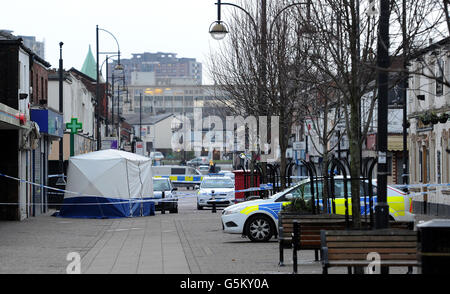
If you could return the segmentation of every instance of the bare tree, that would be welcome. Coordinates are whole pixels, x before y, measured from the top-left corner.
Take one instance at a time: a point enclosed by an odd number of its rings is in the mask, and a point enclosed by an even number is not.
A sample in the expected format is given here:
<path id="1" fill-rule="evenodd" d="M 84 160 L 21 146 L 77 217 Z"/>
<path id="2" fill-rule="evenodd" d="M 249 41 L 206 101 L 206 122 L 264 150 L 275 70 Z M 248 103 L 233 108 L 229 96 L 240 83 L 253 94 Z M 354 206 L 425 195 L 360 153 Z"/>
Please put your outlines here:
<path id="1" fill-rule="evenodd" d="M 305 52 L 310 63 L 309 70 L 322 73 L 319 75 L 308 75 L 308 78 L 316 76 L 323 77 L 332 82 L 342 98 L 347 135 L 349 140 L 351 187 L 353 223 L 354 227 L 360 227 L 360 185 L 359 181 L 361 168 L 361 149 L 373 116 L 373 111 L 377 99 L 376 84 L 375 86 L 377 68 L 376 63 L 376 51 L 378 27 L 377 15 L 366 15 L 369 8 L 366 1 L 354 0 L 323 0 L 312 5 L 310 19 L 299 18 L 299 21 L 307 22 L 316 29 L 310 40 L 310 49 Z M 398 55 L 404 50 L 414 51 L 423 46 L 425 40 L 438 31 L 439 25 L 443 14 L 435 11 L 439 4 L 439 0 L 429 0 L 423 1 L 405 0 L 406 6 L 396 6 L 398 1 L 392 1 L 391 10 L 391 43 L 390 54 L 394 56 Z M 373 93 L 369 99 L 370 107 L 364 121 L 361 115 L 361 99 L 371 92 Z M 402 38 L 405 26 L 407 33 L 406 43 Z M 403 12 L 407 15 L 408 24 L 404 24 Z M 313 79 L 309 83 L 315 83 L 320 82 Z M 406 7 L 406 12 L 401 8 Z M 398 72 L 405 71 L 401 68 Z"/>
<path id="2" fill-rule="evenodd" d="M 296 45 L 299 37 L 296 33 L 298 23 L 293 20 L 293 14 L 287 11 L 283 14 L 283 9 L 294 2 L 284 1 L 262 1 L 262 5 L 247 1 L 238 3 L 249 13 L 245 14 L 238 10 L 233 14 L 229 37 L 217 51 L 211 54 L 210 63 L 211 75 L 216 83 L 230 95 L 222 103 L 226 105 L 237 115 L 250 116 L 279 116 L 279 135 L 281 187 L 285 188 L 286 152 L 293 122 L 298 119 L 298 103 L 297 99 L 301 84 L 295 82 L 302 69 L 298 67 L 299 59 L 304 58 Z M 257 149 L 261 152 L 261 146 Z"/>

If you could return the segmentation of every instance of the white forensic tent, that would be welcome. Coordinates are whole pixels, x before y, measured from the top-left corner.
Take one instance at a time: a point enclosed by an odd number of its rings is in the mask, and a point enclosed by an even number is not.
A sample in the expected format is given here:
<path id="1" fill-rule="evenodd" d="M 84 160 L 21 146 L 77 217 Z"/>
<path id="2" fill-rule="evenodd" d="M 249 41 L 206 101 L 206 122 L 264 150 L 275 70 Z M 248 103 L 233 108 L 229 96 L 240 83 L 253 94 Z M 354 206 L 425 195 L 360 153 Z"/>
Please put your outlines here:
<path id="1" fill-rule="evenodd" d="M 132 153 L 111 149 L 88 153 L 70 158 L 67 174 L 67 185 L 63 203 L 58 216 L 65 217 L 92 218 L 113 218 L 154 215 L 154 202 L 145 200 L 153 199 L 153 191 L 151 159 Z"/>

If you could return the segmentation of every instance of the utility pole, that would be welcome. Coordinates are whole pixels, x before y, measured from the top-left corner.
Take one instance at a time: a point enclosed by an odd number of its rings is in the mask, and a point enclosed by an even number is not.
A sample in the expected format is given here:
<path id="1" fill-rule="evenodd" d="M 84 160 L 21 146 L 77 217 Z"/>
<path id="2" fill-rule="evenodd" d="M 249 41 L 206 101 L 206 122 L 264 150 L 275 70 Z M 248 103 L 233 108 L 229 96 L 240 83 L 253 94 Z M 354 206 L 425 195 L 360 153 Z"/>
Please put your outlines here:
<path id="1" fill-rule="evenodd" d="M 143 141 L 142 138 L 142 93 L 140 93 L 140 102 L 139 119 L 139 137 L 141 141 Z"/>
<path id="2" fill-rule="evenodd" d="M 390 6 L 390 0 L 380 0 L 380 10 L 379 29 L 377 54 L 378 78 L 378 134 L 377 138 L 378 154 L 378 168 L 377 176 L 378 200 L 375 209 L 375 227 L 379 229 L 388 227 L 389 215 L 389 207 L 387 201 L 387 176 L 388 172 L 387 157 L 387 152 L 388 98 L 388 85 L 389 79 L 387 70 L 390 66 L 389 53 L 389 28 Z"/>
<path id="3" fill-rule="evenodd" d="M 63 42 L 59 42 L 60 49 L 59 70 L 59 111 L 62 116 L 63 120 L 61 124 L 61 126 L 64 130 L 64 116 L 63 111 L 64 111 L 63 102 L 63 78 L 64 74 L 63 71 L 63 67 L 62 50 Z M 63 147 L 64 131 L 62 133 L 63 137 L 60 139 L 59 144 L 59 163 L 61 175 L 61 179 L 57 181 L 57 184 L 64 185 L 65 185 L 64 174 L 64 164 Z"/>
<path id="4" fill-rule="evenodd" d="M 106 137 L 109 137 L 109 108 L 109 82 L 108 75 L 109 77 L 108 61 L 109 57 L 107 55 L 106 57 L 106 81 L 105 88 L 106 106 L 105 124 L 106 126 L 105 133 Z"/>
<path id="5" fill-rule="evenodd" d="M 409 44 L 408 40 L 406 23 L 407 19 L 406 8 L 406 0 L 402 0 L 402 24 L 403 46 L 403 67 L 404 71 L 402 74 L 402 81 L 403 115 L 403 173 L 402 177 L 403 181 L 403 185 L 408 185 L 408 161 L 407 138 L 407 122 L 408 124 L 407 115 L 407 92 L 408 78 L 407 69 L 409 50 Z M 404 191 L 409 191 L 405 186 Z"/>
<path id="6" fill-rule="evenodd" d="M 115 80 L 114 71 L 113 69 L 112 76 L 112 95 L 111 99 L 112 103 L 111 102 L 112 110 L 111 109 L 112 120 L 111 118 L 112 122 L 111 124 L 112 126 L 112 134 L 114 134 L 115 126 L 115 121 L 114 108 L 115 90 Z"/>
<path id="7" fill-rule="evenodd" d="M 97 151 L 101 150 L 101 139 L 100 118 L 100 109 L 101 105 L 100 101 L 99 80 L 99 29 L 97 24 L 96 29 L 96 71 L 97 75 L 96 84 L 96 103 L 97 101 L 96 108 L 96 122 L 97 142 Z"/>

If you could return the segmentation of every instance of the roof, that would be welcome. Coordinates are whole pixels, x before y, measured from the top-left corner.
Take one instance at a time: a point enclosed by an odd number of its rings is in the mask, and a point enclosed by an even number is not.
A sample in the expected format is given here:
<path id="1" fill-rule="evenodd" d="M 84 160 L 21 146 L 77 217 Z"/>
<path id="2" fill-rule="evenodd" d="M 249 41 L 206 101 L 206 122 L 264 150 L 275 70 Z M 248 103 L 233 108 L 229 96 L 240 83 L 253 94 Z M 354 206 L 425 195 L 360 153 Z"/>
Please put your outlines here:
<path id="1" fill-rule="evenodd" d="M 52 65 L 39 56 L 29 48 L 24 45 L 23 42 L 22 38 L 16 36 L 10 33 L 13 31 L 1 30 L 0 31 L 0 41 L 7 42 L 12 42 L 16 43 L 24 49 L 33 59 L 33 61 L 35 60 L 42 64 L 44 66 L 48 68 Z"/>
<path id="2" fill-rule="evenodd" d="M 447 37 L 437 42 L 432 44 L 425 48 L 413 53 L 410 58 L 411 59 L 415 59 L 431 51 L 439 49 L 449 44 L 450 42 L 450 37 Z"/>
<path id="3" fill-rule="evenodd" d="M 111 149 L 107 149 L 109 150 L 102 150 L 88 153 L 71 157 L 71 161 L 74 160 L 102 160 L 121 159 L 125 159 L 131 161 L 136 161 L 140 162 L 145 161 L 150 161 L 150 159 L 146 157 L 136 154 L 124 151 Z"/>
<path id="4" fill-rule="evenodd" d="M 81 72 L 93 79 L 96 80 L 97 80 L 97 64 L 92 52 L 91 47 L 89 44 L 89 49 L 82 67 Z"/>
<path id="5" fill-rule="evenodd" d="M 174 116 L 175 115 L 171 113 L 168 113 L 164 114 L 156 115 L 142 114 L 142 124 L 145 125 L 153 125 L 158 123 L 168 118 L 170 118 Z M 123 116 L 126 122 L 127 122 L 131 125 L 139 125 L 140 123 L 140 118 L 139 114 L 124 114 L 121 116 Z"/>

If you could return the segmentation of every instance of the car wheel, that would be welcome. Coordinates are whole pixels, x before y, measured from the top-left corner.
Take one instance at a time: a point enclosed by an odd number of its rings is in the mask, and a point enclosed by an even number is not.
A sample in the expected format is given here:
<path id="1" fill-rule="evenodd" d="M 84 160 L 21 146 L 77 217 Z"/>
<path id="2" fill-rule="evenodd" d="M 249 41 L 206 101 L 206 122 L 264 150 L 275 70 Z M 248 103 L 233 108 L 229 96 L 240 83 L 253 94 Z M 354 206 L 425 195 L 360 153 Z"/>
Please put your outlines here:
<path id="1" fill-rule="evenodd" d="M 203 210 L 203 207 L 198 204 L 197 205 L 197 210 Z"/>
<path id="2" fill-rule="evenodd" d="M 272 224 L 272 220 L 268 217 L 263 215 L 258 215 L 251 218 L 247 223 L 246 227 L 246 231 L 247 235 L 251 241 L 256 242 L 267 242 L 272 237 L 274 233 L 274 229 Z"/>
<path id="3" fill-rule="evenodd" d="M 171 213 L 178 213 L 178 207 L 175 207 L 171 209 L 168 211 Z"/>

